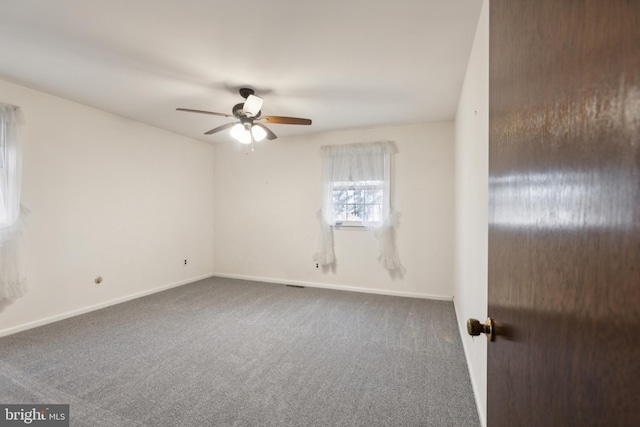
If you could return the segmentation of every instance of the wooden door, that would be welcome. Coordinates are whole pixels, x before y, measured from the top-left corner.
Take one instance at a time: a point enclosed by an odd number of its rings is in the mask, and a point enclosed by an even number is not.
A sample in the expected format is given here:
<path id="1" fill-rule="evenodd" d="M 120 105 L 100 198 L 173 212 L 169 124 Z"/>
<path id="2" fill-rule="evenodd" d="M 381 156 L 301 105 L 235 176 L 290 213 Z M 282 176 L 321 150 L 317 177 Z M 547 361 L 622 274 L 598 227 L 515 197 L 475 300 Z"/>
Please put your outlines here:
<path id="1" fill-rule="evenodd" d="M 489 315 L 496 321 L 498 337 L 488 347 L 488 426 L 640 426 L 640 0 L 490 0 L 490 134 Z"/>

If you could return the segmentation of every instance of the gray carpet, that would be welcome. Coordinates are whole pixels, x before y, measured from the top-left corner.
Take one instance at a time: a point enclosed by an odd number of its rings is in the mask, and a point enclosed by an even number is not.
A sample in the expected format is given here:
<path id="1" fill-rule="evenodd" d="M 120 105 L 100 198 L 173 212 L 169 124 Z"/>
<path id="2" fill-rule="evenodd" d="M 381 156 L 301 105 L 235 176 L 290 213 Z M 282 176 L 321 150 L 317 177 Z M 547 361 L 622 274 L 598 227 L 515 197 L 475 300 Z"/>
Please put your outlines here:
<path id="1" fill-rule="evenodd" d="M 212 278 L 0 339 L 0 403 L 69 403 L 73 426 L 479 426 L 478 419 L 452 302 L 436 301 L 309 288 L 299 289 L 282 285 L 217 278 Z"/>

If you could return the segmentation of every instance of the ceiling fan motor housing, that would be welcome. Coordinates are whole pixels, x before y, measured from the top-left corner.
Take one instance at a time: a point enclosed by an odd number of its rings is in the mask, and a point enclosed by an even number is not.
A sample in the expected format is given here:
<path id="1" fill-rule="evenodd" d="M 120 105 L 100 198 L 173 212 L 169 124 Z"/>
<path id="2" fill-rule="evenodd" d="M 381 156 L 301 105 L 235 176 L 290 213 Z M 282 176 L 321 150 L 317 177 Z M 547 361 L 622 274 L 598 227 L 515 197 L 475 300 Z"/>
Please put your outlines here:
<path id="1" fill-rule="evenodd" d="M 239 91 L 240 95 L 247 100 L 248 96 L 256 94 L 254 93 L 256 92 L 252 89 L 248 88 L 240 88 Z"/>

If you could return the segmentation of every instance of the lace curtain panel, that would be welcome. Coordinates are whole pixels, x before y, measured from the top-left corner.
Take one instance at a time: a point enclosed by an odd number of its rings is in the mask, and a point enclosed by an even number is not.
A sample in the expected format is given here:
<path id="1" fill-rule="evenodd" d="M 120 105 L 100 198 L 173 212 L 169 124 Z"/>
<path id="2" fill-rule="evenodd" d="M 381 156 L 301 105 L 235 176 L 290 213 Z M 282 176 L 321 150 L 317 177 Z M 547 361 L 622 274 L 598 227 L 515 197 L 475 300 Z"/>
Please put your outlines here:
<path id="1" fill-rule="evenodd" d="M 314 261 L 323 266 L 332 266 L 336 260 L 333 242 L 333 228 L 336 224 L 336 190 L 346 182 L 367 183 L 375 182 L 381 192 L 380 202 L 374 206 L 364 206 L 363 209 L 372 209 L 369 214 L 365 214 L 359 223 L 372 233 L 378 243 L 378 259 L 386 270 L 397 273 L 403 272 L 396 246 L 395 230 L 399 224 L 400 214 L 392 210 L 390 204 L 390 172 L 389 162 L 391 155 L 395 150 L 394 144 L 390 142 L 366 143 L 329 146 L 321 147 L 322 163 L 322 208 L 318 215 L 320 230 L 320 236 L 317 250 L 314 256 Z"/>
<path id="2" fill-rule="evenodd" d="M 0 300 L 11 300 L 23 296 L 26 291 L 26 269 L 24 253 L 23 231 L 26 212 L 20 205 L 22 172 L 22 155 L 18 137 L 18 128 L 22 121 L 22 116 L 20 108 L 16 106 L 0 104 Z"/>

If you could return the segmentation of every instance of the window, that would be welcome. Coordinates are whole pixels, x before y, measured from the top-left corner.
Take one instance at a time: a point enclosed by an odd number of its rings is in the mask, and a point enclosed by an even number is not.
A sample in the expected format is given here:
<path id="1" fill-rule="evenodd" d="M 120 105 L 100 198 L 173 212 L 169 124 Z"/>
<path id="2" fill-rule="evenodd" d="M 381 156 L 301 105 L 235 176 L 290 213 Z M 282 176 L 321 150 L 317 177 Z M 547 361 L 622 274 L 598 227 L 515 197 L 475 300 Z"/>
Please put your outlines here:
<path id="1" fill-rule="evenodd" d="M 326 222 L 332 225 L 360 226 L 364 224 L 373 224 L 382 222 L 387 215 L 390 209 L 390 145 L 386 143 L 372 143 L 370 144 L 352 144 L 348 145 L 323 147 L 323 181 L 324 201 L 323 210 Z"/>
<path id="2" fill-rule="evenodd" d="M 373 180 L 371 181 L 359 181 L 337 182 L 333 184 L 333 220 L 338 224 L 347 222 L 378 221 L 382 221 L 382 211 L 384 191 L 384 182 L 379 180 Z"/>
<path id="3" fill-rule="evenodd" d="M 395 229 L 399 222 L 400 213 L 391 210 L 390 184 L 391 176 L 390 171 L 391 155 L 395 148 L 393 142 L 376 142 L 372 143 L 326 146 L 322 147 L 322 208 L 318 215 L 320 230 L 320 238 L 314 260 L 319 264 L 325 266 L 335 265 L 334 243 L 332 226 L 362 226 L 372 233 L 378 243 L 378 258 L 383 267 L 394 274 L 402 275 L 404 270 L 399 258 L 395 242 Z"/>
<path id="4" fill-rule="evenodd" d="M 383 180 L 370 180 L 366 181 L 341 181 L 333 183 L 332 197 L 333 201 L 333 215 L 332 220 L 338 225 L 354 225 L 359 224 L 364 221 L 369 222 L 380 222 L 383 218 L 383 210 L 385 198 L 385 188 Z"/>

